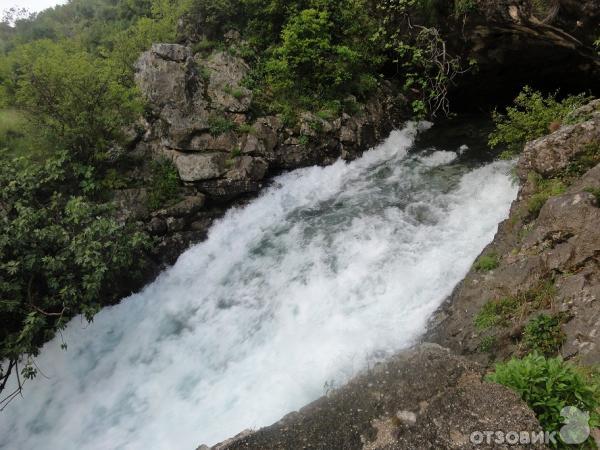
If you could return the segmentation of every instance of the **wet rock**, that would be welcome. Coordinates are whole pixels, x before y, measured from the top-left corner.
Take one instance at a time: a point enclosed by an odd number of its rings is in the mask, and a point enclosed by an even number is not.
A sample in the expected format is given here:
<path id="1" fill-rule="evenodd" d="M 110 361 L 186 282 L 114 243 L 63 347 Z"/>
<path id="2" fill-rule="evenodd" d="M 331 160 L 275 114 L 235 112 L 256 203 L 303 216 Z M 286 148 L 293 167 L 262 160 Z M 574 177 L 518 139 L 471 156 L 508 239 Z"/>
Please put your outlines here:
<path id="1" fill-rule="evenodd" d="M 221 203 L 230 201 L 244 195 L 257 193 L 263 185 L 259 181 L 246 179 L 241 180 L 217 179 L 197 183 L 197 187 L 214 201 Z"/>
<path id="2" fill-rule="evenodd" d="M 405 351 L 352 380 L 347 384 L 274 424 L 250 434 L 242 435 L 212 448 L 222 450 L 247 449 L 289 449 L 304 448 L 327 449 L 468 449 L 477 447 L 469 442 L 471 433 L 488 430 L 519 431 L 524 430 L 539 431 L 540 427 L 532 411 L 513 392 L 502 386 L 481 381 L 486 369 L 435 344 L 424 344 L 413 349 Z M 505 448 L 491 445 L 485 448 Z"/>
<path id="3" fill-rule="evenodd" d="M 521 334 L 515 331 L 522 329 L 540 309 L 548 309 L 547 314 L 564 314 L 562 329 L 566 335 L 566 341 L 560 352 L 565 357 L 577 357 L 580 362 L 588 364 L 600 364 L 600 349 L 596 344 L 600 330 L 600 227 L 600 209 L 597 198 L 590 190 L 600 188 L 600 165 L 596 165 L 577 179 L 565 178 L 564 183 L 571 183 L 566 192 L 549 198 L 542 207 L 537 218 L 533 218 L 527 213 L 530 201 L 536 190 L 531 182 L 525 181 L 511 209 L 509 220 L 501 224 L 493 241 L 483 254 L 493 251 L 498 254 L 500 266 L 487 274 L 472 270 L 458 286 L 432 322 L 428 338 L 485 362 L 506 358 L 518 353 Z M 580 124 L 563 126 L 553 133 L 528 144 L 518 163 L 519 175 L 523 183 L 531 170 L 543 177 L 555 176 L 577 160 L 587 146 L 600 144 L 599 126 L 600 117 L 594 115 L 598 102 L 582 107 L 581 112 L 588 120 Z M 493 330 L 498 341 L 491 352 L 481 351 L 480 345 L 485 334 L 475 327 L 474 319 L 488 301 L 539 291 L 544 286 L 550 286 L 547 301 L 537 308 L 533 305 L 511 323 L 512 332 L 508 329 Z"/>
<path id="4" fill-rule="evenodd" d="M 148 227 L 148 231 L 151 235 L 158 236 L 162 236 L 166 234 L 168 230 L 167 223 L 163 218 L 157 217 L 153 217 L 149 223 L 147 229 Z"/>

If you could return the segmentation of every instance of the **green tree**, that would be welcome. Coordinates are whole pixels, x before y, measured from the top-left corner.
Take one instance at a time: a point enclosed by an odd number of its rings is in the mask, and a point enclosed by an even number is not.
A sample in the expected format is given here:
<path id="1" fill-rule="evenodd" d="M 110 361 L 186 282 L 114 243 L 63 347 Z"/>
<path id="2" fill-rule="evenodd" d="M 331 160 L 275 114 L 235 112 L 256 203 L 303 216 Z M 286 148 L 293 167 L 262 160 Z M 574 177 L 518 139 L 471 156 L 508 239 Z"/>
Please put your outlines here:
<path id="1" fill-rule="evenodd" d="M 89 161 L 94 159 L 101 160 L 111 145 L 120 139 L 123 130 L 142 110 L 134 90 L 119 83 L 111 72 L 110 67 L 106 62 L 87 53 L 68 43 L 55 43 L 48 40 L 43 40 L 21 46 L 11 55 L 12 73 L 17 75 L 10 81 L 8 89 L 12 94 L 11 102 L 28 113 L 28 117 L 46 133 L 58 148 L 69 149 L 77 159 Z"/>

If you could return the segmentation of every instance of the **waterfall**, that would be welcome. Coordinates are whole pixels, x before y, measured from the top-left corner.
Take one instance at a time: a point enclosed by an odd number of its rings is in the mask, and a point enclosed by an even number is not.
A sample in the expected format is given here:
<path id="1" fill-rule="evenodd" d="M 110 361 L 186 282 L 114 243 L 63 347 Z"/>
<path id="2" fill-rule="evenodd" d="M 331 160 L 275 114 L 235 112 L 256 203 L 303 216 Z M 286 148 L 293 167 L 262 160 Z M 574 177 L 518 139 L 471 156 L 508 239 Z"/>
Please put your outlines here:
<path id="1" fill-rule="evenodd" d="M 206 241 L 186 251 L 177 263 L 141 292 L 99 313 L 91 325 L 76 317 L 62 334 L 69 350 L 61 350 L 59 337 L 45 345 L 36 361 L 43 375 L 25 384 L 24 399 L 16 399 L 0 416 L 0 449 L 114 450 L 191 449 L 202 443 L 213 444 L 245 429 L 266 426 L 318 397 L 371 364 L 415 342 L 423 332 L 428 319 L 466 273 L 475 258 L 493 237 L 499 222 L 506 218 L 517 189 L 510 179 L 511 162 L 472 163 L 452 148 L 426 148 L 412 151 L 419 127 L 412 123 L 355 161 L 302 169 L 282 175 L 256 199 L 243 208 L 234 209 L 213 226 Z"/>

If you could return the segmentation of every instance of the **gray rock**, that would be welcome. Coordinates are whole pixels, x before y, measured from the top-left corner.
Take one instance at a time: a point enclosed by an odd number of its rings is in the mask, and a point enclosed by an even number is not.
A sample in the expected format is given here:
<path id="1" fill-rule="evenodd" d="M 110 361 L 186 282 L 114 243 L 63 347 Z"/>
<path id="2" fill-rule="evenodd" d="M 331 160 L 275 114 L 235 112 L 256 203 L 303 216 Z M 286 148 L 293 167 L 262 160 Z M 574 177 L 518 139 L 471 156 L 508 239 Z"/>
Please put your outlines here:
<path id="1" fill-rule="evenodd" d="M 143 220 L 149 217 L 148 200 L 148 191 L 144 188 L 133 188 L 129 189 L 118 190 L 114 192 L 114 201 L 116 205 L 117 213 L 117 219 L 120 221 L 139 220 Z"/>
<path id="2" fill-rule="evenodd" d="M 179 218 L 192 216 L 202 209 L 205 203 L 206 199 L 204 195 L 200 193 L 193 196 L 187 196 L 182 200 L 174 205 L 154 213 L 153 216 L 164 217 L 175 217 Z"/>
<path id="3" fill-rule="evenodd" d="M 527 144 L 517 166 L 517 171 L 521 180 L 526 181 L 529 171 L 534 171 L 544 176 L 551 176 L 566 168 L 574 158 L 585 151 L 588 145 L 600 142 L 600 116 L 596 116 L 585 122 L 574 125 L 564 126 L 555 132 Z"/>
<path id="4" fill-rule="evenodd" d="M 528 203 L 536 192 L 534 183 L 527 181 L 522 185 L 518 198 L 512 205 L 509 219 L 500 225 L 497 235 L 484 254 L 493 251 L 499 255 L 500 267 L 486 274 L 473 269 L 459 285 L 432 323 L 428 338 L 483 361 L 500 360 L 516 354 L 520 351 L 513 332 L 508 329 L 495 330 L 496 343 L 491 353 L 479 350 L 484 334 L 474 326 L 474 319 L 487 301 L 539 290 L 541 284 L 552 280 L 553 288 L 550 295 L 551 314 L 561 311 L 569 318 L 562 328 L 566 335 L 566 341 L 560 352 L 564 357 L 575 358 L 585 364 L 596 364 L 600 362 L 600 348 L 597 344 L 600 327 L 600 272 L 597 267 L 600 244 L 600 210 L 597 198 L 587 190 L 600 188 L 600 165 L 597 165 L 571 184 L 565 194 L 552 196 L 542 207 L 538 217 L 533 220 L 528 214 Z M 593 117 L 583 124 L 564 126 L 550 135 L 529 143 L 518 164 L 520 179 L 524 181 L 532 169 L 545 176 L 552 176 L 573 162 L 589 143 L 598 142 L 599 118 Z M 522 329 L 534 315 L 541 313 L 532 307 L 511 325 L 513 329 Z M 592 109 L 583 107 L 584 112 Z"/>
<path id="5" fill-rule="evenodd" d="M 174 157 L 173 161 L 177 169 L 181 179 L 185 182 L 194 182 L 218 178 L 224 175 L 226 171 L 225 165 L 227 158 L 227 154 L 221 153 L 177 153 Z"/>
<path id="6" fill-rule="evenodd" d="M 268 164 L 264 159 L 247 156 L 243 156 L 234 159 L 233 167 L 226 173 L 225 178 L 229 180 L 239 181 L 248 180 L 260 181 L 264 178 L 268 169 Z"/>
<path id="7" fill-rule="evenodd" d="M 180 108 L 185 108 L 188 102 L 188 93 L 186 90 L 188 86 L 188 81 L 191 75 L 189 65 L 176 60 L 166 59 L 151 50 L 142 54 L 135 64 L 135 80 L 142 93 L 152 106 L 160 111 L 166 105 L 175 105 Z M 158 46 L 163 44 L 154 44 L 153 49 Z"/>
<path id="8" fill-rule="evenodd" d="M 190 48 L 182 45 L 177 44 L 161 43 L 157 43 L 152 45 L 151 52 L 157 56 L 163 59 L 178 62 L 184 62 L 193 55 Z"/>
<path id="9" fill-rule="evenodd" d="M 153 217 L 148 225 L 148 230 L 150 234 L 157 236 L 162 236 L 166 234 L 168 230 L 167 223 L 163 218 L 157 217 Z"/>
<path id="10" fill-rule="evenodd" d="M 205 133 L 195 136 L 190 140 L 189 144 L 185 146 L 185 150 L 190 151 L 219 151 L 230 152 L 238 147 L 238 138 L 235 132 L 228 132 L 215 137 L 209 133 Z"/>
<path id="11" fill-rule="evenodd" d="M 217 202 L 225 203 L 242 196 L 249 194 L 254 194 L 258 192 L 263 185 L 258 181 L 246 179 L 241 180 L 221 179 L 217 179 L 215 180 L 210 180 L 197 183 L 198 188 L 212 199 Z"/>
<path id="12" fill-rule="evenodd" d="M 241 86 L 241 82 L 248 72 L 250 68 L 241 58 L 238 58 L 226 52 L 218 52 L 213 54 L 205 61 L 199 61 L 199 64 L 208 69 L 209 73 L 209 77 L 208 94 L 211 99 L 213 108 L 234 113 L 243 113 L 248 111 L 252 100 L 252 92 L 245 87 Z"/>

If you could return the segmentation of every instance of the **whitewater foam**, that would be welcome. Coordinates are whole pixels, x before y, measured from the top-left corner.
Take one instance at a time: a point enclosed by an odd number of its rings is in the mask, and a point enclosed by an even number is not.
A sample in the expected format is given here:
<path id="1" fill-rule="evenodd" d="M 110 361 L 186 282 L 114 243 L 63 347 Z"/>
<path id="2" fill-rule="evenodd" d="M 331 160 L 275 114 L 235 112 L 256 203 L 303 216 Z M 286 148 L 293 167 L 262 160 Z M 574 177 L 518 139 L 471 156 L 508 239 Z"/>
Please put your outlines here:
<path id="1" fill-rule="evenodd" d="M 37 362 L 46 376 L 27 383 L 23 399 L 15 400 L 0 417 L 0 449 L 191 449 L 202 443 L 213 444 L 244 429 L 267 425 L 323 394 L 325 385 L 343 382 L 372 362 L 411 344 L 424 330 L 428 318 L 467 271 L 476 256 L 491 239 L 517 193 L 509 177 L 510 162 L 495 162 L 473 170 L 457 161 L 457 153 L 440 150 L 422 154 L 408 154 L 418 129 L 414 124 L 393 133 L 385 143 L 350 164 L 340 160 L 331 166 L 302 169 L 283 175 L 257 199 L 244 208 L 231 211 L 212 228 L 206 241 L 183 254 L 176 265 L 142 291 L 116 306 L 103 310 L 89 326 L 80 319 L 73 320 L 63 334 L 69 348 L 62 352 L 59 339 L 45 345 Z"/>

